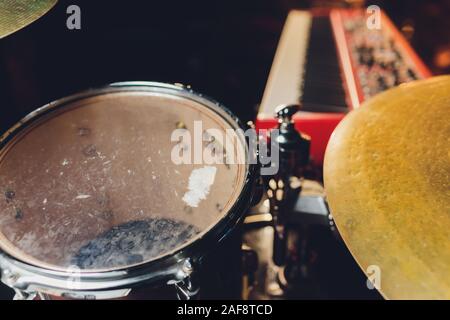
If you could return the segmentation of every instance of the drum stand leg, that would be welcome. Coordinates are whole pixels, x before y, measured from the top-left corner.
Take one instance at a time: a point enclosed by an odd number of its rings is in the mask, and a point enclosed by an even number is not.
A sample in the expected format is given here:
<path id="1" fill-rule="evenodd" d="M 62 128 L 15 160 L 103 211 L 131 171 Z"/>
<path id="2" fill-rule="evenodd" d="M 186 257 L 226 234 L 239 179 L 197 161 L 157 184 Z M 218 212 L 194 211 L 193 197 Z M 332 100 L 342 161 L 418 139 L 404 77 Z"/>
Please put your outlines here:
<path id="1" fill-rule="evenodd" d="M 279 152 L 279 164 L 278 172 L 267 179 L 267 193 L 270 204 L 270 211 L 273 216 L 274 237 L 273 248 L 273 261 L 275 264 L 273 272 L 275 273 L 278 284 L 278 286 L 274 286 L 273 294 L 277 296 L 281 294 L 290 285 L 291 279 L 287 277 L 286 271 L 291 263 L 293 253 L 290 247 L 291 233 L 289 229 L 289 217 L 293 211 L 296 203 L 301 192 L 304 178 L 304 170 L 308 164 L 309 160 L 310 141 L 309 137 L 302 135 L 296 130 L 292 117 L 300 109 L 300 105 L 282 105 L 277 108 L 277 116 L 279 119 L 279 134 L 275 132 L 271 133 L 271 143 L 275 142 Z"/>
<path id="2" fill-rule="evenodd" d="M 196 295 L 199 293 L 200 289 L 198 285 L 193 280 L 191 276 L 183 280 L 174 284 L 176 290 L 177 296 L 179 300 L 188 300 L 195 299 Z"/>
<path id="3" fill-rule="evenodd" d="M 40 300 L 52 300 L 49 295 L 41 292 L 28 292 L 17 289 L 14 289 L 15 293 L 13 300 L 36 300 L 37 298 Z"/>
<path id="4" fill-rule="evenodd" d="M 297 251 L 292 249 L 293 232 L 290 227 L 290 218 L 302 189 L 305 169 L 309 162 L 310 139 L 296 130 L 292 117 L 300 109 L 300 105 L 282 105 L 277 108 L 277 116 L 279 120 L 278 131 L 273 130 L 270 134 L 270 143 L 275 149 L 278 154 L 278 169 L 273 175 L 263 176 L 266 183 L 266 194 L 269 200 L 270 212 L 273 218 L 271 223 L 273 230 L 271 256 L 266 266 L 265 289 L 265 293 L 272 297 L 281 297 L 285 295 L 286 291 L 295 281 L 300 271 L 296 267 L 297 261 Z M 276 154 L 270 154 L 275 159 Z"/>
<path id="5" fill-rule="evenodd" d="M 13 300 L 34 300 L 37 296 L 38 294 L 35 292 L 31 292 L 31 293 L 23 291 L 18 289 L 14 289 L 15 293 Z"/>

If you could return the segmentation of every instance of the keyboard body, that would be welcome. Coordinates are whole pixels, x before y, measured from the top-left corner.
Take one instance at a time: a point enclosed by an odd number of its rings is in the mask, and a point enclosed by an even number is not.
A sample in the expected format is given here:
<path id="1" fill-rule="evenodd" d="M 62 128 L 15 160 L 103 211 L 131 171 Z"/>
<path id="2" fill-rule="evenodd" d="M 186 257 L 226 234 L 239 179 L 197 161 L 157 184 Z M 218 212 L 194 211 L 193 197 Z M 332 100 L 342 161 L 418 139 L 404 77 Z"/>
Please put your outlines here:
<path id="1" fill-rule="evenodd" d="M 367 22 L 370 16 L 364 9 L 333 9 L 307 11 L 293 10 L 289 14 L 282 32 L 258 113 L 256 124 L 257 129 L 270 129 L 276 127 L 277 122 L 274 116 L 275 109 L 279 104 L 301 103 L 303 109 L 293 117 L 297 129 L 311 137 L 311 158 L 314 164 L 321 166 L 327 143 L 335 127 L 348 112 L 359 107 L 361 103 L 380 92 L 402 83 L 431 76 L 430 72 L 399 31 L 383 12 L 379 12 L 380 28 L 369 28 Z"/>

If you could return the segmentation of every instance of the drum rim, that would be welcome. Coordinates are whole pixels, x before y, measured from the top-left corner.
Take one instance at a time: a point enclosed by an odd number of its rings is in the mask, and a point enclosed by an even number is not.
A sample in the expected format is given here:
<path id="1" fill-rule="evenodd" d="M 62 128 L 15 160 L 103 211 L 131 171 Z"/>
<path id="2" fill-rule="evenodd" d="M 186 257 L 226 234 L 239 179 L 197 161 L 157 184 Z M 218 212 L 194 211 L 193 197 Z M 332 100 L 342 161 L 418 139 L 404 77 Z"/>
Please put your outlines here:
<path id="1" fill-rule="evenodd" d="M 200 263 L 203 256 L 207 254 L 213 240 L 217 245 L 230 234 L 242 219 L 252 200 L 254 185 L 256 181 L 258 164 L 246 162 L 246 170 L 241 193 L 225 215 L 220 218 L 217 223 L 193 241 L 189 241 L 177 248 L 157 258 L 137 265 L 121 267 L 106 271 L 86 270 L 80 270 L 78 279 L 82 286 L 76 289 L 93 290 L 94 283 L 98 291 L 116 288 L 125 288 L 142 281 L 153 282 L 152 280 L 165 280 L 176 279 L 181 280 L 190 275 L 179 271 L 183 268 L 183 262 L 189 261 L 195 270 L 196 265 Z M 201 104 L 210 109 L 235 129 L 241 129 L 245 131 L 248 127 L 226 107 L 214 99 L 192 90 L 190 86 L 147 81 L 129 81 L 125 82 L 115 82 L 103 86 L 82 91 L 53 101 L 31 112 L 0 136 L 0 150 L 19 133 L 35 121 L 60 107 L 77 100 L 103 94 L 128 91 L 140 91 L 146 88 L 159 88 Z M 0 270 L 3 274 L 12 272 L 19 276 L 24 274 L 35 275 L 34 280 L 28 277 L 31 282 L 35 281 L 34 285 L 41 287 L 50 287 L 66 291 L 77 291 L 58 285 L 50 280 L 63 280 L 74 276 L 71 272 L 54 269 L 44 268 L 18 259 L 0 248 Z M 169 272 L 162 274 L 157 271 L 173 266 Z M 36 280 L 43 277 L 50 283 Z M 246 157 L 250 152 L 246 143 Z M 21 283 L 21 286 L 27 286 L 32 283 Z M 160 277 L 152 279 L 156 272 Z M 126 279 L 130 281 L 122 281 L 120 284 L 116 281 Z M 143 275 L 147 275 L 146 280 L 141 279 Z M 107 283 L 115 281 L 115 285 Z M 83 280 L 88 282 L 83 286 Z M 104 283 L 100 287 L 98 282 Z"/>

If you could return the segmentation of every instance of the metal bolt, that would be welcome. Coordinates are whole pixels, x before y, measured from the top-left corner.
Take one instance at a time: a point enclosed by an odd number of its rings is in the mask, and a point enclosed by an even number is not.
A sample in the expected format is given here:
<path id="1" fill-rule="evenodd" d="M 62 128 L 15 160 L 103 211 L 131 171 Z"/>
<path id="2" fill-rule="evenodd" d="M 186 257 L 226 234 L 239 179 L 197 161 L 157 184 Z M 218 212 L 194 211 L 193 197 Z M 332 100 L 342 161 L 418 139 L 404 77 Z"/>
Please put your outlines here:
<path id="1" fill-rule="evenodd" d="M 183 263 L 182 271 L 187 274 L 191 274 L 193 271 L 193 267 L 190 261 L 189 260 L 185 260 L 184 265 Z"/>

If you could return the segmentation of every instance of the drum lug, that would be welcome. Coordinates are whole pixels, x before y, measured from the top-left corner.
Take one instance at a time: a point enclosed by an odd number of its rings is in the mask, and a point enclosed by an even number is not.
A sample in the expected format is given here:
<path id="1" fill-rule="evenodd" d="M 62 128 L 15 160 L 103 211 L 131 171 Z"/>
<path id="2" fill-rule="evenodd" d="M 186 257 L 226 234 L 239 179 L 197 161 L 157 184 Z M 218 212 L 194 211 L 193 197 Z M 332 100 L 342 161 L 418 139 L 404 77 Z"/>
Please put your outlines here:
<path id="1" fill-rule="evenodd" d="M 30 292 L 17 288 L 16 285 L 20 280 L 20 276 L 12 272 L 8 269 L 3 269 L 1 273 L 2 277 L 1 278 L 3 283 L 5 284 L 11 288 L 15 291 L 15 296 L 14 294 L 13 300 L 34 300 L 37 296 L 37 292 L 32 291 Z"/>
<path id="2" fill-rule="evenodd" d="M 200 289 L 198 284 L 196 280 L 195 281 L 194 267 L 190 259 L 186 259 L 183 263 L 180 270 L 183 275 L 179 277 L 183 279 L 179 281 L 171 281 L 167 284 L 173 284 L 175 287 L 178 299 L 181 300 L 190 300 L 197 295 Z"/>

